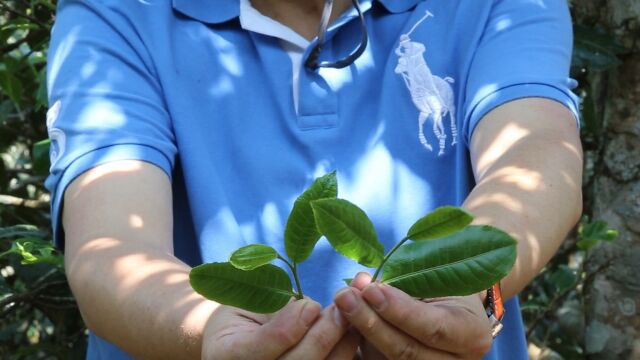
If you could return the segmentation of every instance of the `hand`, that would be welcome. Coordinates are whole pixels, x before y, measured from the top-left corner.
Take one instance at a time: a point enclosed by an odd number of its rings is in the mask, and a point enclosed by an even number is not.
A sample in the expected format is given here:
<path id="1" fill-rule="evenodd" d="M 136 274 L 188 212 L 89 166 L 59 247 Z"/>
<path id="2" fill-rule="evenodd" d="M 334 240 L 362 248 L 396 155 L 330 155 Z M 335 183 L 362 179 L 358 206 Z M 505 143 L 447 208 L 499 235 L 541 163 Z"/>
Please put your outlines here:
<path id="1" fill-rule="evenodd" d="M 229 359 L 256 359 L 260 360 L 281 359 L 319 359 L 350 360 L 354 358 L 359 342 L 359 336 L 355 331 L 348 332 L 348 323 L 333 304 L 322 311 L 317 302 L 306 299 L 292 302 L 276 313 L 267 315 L 248 312 L 234 307 L 222 306 L 211 316 L 203 337 L 202 359 L 214 359 L 218 360 Z"/>
<path id="2" fill-rule="evenodd" d="M 427 301 L 418 300 L 395 288 L 384 284 L 376 283 L 371 284 L 371 278 L 368 274 L 360 273 L 353 281 L 350 287 L 342 290 L 335 296 L 335 303 L 352 325 L 366 340 L 361 348 L 363 359 L 459 359 L 479 359 L 490 350 L 492 340 L 488 318 L 478 295 L 434 299 Z"/>

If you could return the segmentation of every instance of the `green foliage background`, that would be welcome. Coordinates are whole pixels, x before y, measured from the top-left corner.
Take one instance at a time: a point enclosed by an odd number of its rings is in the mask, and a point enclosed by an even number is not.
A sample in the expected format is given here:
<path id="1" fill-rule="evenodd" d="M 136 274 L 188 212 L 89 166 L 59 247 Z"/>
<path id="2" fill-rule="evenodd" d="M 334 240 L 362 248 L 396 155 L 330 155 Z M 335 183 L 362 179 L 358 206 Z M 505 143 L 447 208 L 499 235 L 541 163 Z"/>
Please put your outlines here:
<path id="1" fill-rule="evenodd" d="M 0 359 L 83 359 L 86 347 L 85 328 L 67 284 L 62 265 L 62 258 L 50 245 L 49 208 L 49 197 L 43 185 L 48 169 L 48 146 L 37 142 L 47 138 L 45 120 L 47 107 L 45 80 L 46 51 L 55 9 L 54 1 L 47 0 L 18 1 L 0 0 L 0 274 Z"/>
<path id="2" fill-rule="evenodd" d="M 61 255 L 52 248 L 48 214 L 49 196 L 43 186 L 48 166 L 47 143 L 40 142 L 47 137 L 45 122 L 46 114 L 45 63 L 50 28 L 54 18 L 55 0 L 0 0 L 0 359 L 82 359 L 86 348 L 86 330 L 65 279 Z M 586 215 L 577 231 L 572 234 L 546 269 L 523 293 L 521 299 L 530 343 L 540 348 L 550 348 L 566 360 L 584 358 L 584 344 L 582 330 L 584 325 L 583 286 L 599 269 L 587 271 L 583 260 L 596 242 L 614 240 L 617 234 L 601 221 L 590 222 Z M 576 25 L 573 76 L 581 82 L 578 92 L 582 99 L 582 139 L 587 152 L 585 184 L 594 176 L 589 154 L 600 154 L 604 125 L 595 112 L 591 96 L 593 74 L 612 69 L 620 63 L 619 56 L 627 51 L 611 37 L 595 28 Z M 590 212 L 588 200 L 584 211 Z"/>

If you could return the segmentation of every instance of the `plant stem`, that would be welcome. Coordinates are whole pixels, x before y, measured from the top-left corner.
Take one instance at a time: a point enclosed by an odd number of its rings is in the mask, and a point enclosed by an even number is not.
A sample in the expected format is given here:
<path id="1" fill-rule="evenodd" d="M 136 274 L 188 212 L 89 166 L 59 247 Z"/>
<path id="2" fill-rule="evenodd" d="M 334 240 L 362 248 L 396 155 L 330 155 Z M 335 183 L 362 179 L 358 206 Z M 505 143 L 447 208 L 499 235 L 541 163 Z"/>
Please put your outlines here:
<path id="1" fill-rule="evenodd" d="M 399 241 L 385 256 L 382 261 L 382 262 L 376 270 L 373 275 L 371 281 L 372 283 L 376 281 L 378 276 L 384 265 L 391 256 L 396 250 L 408 240 L 410 240 L 406 237 L 405 237 Z"/>
<path id="2" fill-rule="evenodd" d="M 294 279 L 297 289 L 297 297 L 300 301 L 301 298 L 302 300 L 304 296 L 302 290 L 300 281 L 298 276 L 297 269 L 297 263 L 294 262 L 292 271 L 293 273 Z"/>
<path id="3" fill-rule="evenodd" d="M 297 271 L 297 265 L 295 262 L 292 264 L 287 260 L 278 254 L 277 258 L 284 262 L 291 270 L 293 275 L 297 290 L 296 297 L 299 300 L 303 298 L 304 297 L 301 286 Z"/>

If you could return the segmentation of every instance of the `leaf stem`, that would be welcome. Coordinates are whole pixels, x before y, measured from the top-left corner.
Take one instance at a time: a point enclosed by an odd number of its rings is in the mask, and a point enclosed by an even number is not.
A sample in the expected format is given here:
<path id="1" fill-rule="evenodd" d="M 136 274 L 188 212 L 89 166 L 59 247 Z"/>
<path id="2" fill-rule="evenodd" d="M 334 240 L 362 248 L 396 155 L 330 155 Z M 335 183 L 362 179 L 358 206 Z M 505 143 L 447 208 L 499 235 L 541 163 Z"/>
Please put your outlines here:
<path id="1" fill-rule="evenodd" d="M 302 290 L 300 281 L 298 276 L 297 269 L 297 263 L 294 262 L 293 264 L 287 260 L 279 254 L 278 253 L 277 258 L 284 262 L 291 270 L 294 278 L 294 281 L 296 285 L 297 291 L 295 295 L 298 300 L 303 299 L 304 296 Z"/>
<path id="2" fill-rule="evenodd" d="M 391 256 L 392 254 L 409 239 L 408 237 L 404 237 L 386 254 L 381 263 L 374 273 L 371 281 L 372 283 L 376 281 L 378 276 L 384 265 Z"/>
<path id="3" fill-rule="evenodd" d="M 300 301 L 301 298 L 302 300 L 304 296 L 302 290 L 300 281 L 298 276 L 297 269 L 297 263 L 294 262 L 293 266 L 292 271 L 294 278 L 295 283 L 297 288 L 297 297 Z"/>

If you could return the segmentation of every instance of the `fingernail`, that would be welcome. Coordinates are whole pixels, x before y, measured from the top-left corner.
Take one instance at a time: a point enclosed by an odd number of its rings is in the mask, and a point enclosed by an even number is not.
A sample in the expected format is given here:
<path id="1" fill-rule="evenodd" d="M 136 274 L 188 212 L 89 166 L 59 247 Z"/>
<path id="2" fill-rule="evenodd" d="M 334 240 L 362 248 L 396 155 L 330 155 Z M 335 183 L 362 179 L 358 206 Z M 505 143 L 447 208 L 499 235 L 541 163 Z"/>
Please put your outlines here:
<path id="1" fill-rule="evenodd" d="M 338 308 L 344 313 L 349 314 L 353 312 L 356 308 L 358 304 L 358 299 L 350 288 L 346 288 L 337 293 L 335 299 L 335 303 Z"/>
<path id="2" fill-rule="evenodd" d="M 367 283 L 370 282 L 371 276 L 369 273 L 365 272 L 359 272 L 354 279 L 364 279 L 359 281 L 366 281 Z"/>
<path id="3" fill-rule="evenodd" d="M 345 329 L 348 323 L 346 319 L 338 308 L 334 306 L 332 310 L 332 314 L 334 321 L 338 326 Z"/>
<path id="4" fill-rule="evenodd" d="M 385 296 L 378 284 L 371 284 L 365 288 L 363 292 L 363 296 L 369 304 L 373 306 L 375 310 L 380 311 L 384 310 L 387 305 L 387 301 Z"/>
<path id="5" fill-rule="evenodd" d="M 305 302 L 304 306 L 301 313 L 300 317 L 304 324 L 309 326 L 315 321 L 319 314 L 321 310 L 319 305 L 313 301 L 303 300 L 299 300 Z"/>

